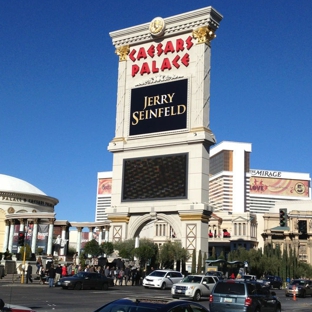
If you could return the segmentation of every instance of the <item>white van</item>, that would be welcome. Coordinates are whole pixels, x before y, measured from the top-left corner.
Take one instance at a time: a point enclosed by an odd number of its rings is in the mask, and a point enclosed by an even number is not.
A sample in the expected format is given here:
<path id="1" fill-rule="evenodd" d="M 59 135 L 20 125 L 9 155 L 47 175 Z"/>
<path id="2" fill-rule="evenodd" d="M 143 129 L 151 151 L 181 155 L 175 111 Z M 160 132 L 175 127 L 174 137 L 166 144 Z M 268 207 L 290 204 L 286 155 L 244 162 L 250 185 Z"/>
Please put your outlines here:
<path id="1" fill-rule="evenodd" d="M 172 270 L 155 270 L 152 272 L 143 279 L 143 286 L 146 288 L 158 288 L 162 289 L 171 288 L 173 284 L 175 284 L 181 281 L 184 277 L 184 276 L 181 272 Z"/>

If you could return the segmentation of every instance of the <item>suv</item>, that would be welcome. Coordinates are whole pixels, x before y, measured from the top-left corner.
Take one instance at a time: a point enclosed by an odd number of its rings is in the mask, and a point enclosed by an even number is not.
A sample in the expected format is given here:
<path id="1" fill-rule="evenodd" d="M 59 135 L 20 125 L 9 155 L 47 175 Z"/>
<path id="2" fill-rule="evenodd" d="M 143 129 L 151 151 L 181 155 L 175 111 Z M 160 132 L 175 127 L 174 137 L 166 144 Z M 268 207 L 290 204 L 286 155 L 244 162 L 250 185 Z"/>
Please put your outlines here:
<path id="1" fill-rule="evenodd" d="M 261 311 L 274 312 L 281 312 L 281 304 L 277 297 L 275 292 L 270 292 L 267 287 L 262 287 L 262 284 L 256 281 L 232 280 L 219 280 L 212 292 L 209 299 L 210 312 L 223 311 L 223 312 L 232 311 L 257 312 Z"/>
<path id="2" fill-rule="evenodd" d="M 195 301 L 199 301 L 203 297 L 209 297 L 210 294 L 218 279 L 216 276 L 194 275 L 189 275 L 180 282 L 172 286 L 171 291 L 172 297 L 178 299 L 181 297 L 186 298 L 191 298 Z"/>
<path id="3" fill-rule="evenodd" d="M 183 278 L 184 276 L 181 272 L 172 270 L 155 270 L 152 272 L 143 279 L 143 283 L 142 283 L 145 288 L 158 288 L 162 289 L 171 288 L 173 284 L 180 282 Z"/>
<path id="4" fill-rule="evenodd" d="M 285 291 L 285 293 L 286 297 L 295 295 L 296 293 L 296 296 L 305 297 L 308 295 L 308 296 L 312 296 L 312 282 L 311 280 L 301 279 L 294 279 L 296 280 L 292 280 L 290 284 L 287 287 Z"/>
<path id="5" fill-rule="evenodd" d="M 268 275 L 267 274 L 266 279 L 270 281 L 270 285 L 272 289 L 273 288 L 281 289 L 283 283 L 282 278 L 278 276 Z"/>

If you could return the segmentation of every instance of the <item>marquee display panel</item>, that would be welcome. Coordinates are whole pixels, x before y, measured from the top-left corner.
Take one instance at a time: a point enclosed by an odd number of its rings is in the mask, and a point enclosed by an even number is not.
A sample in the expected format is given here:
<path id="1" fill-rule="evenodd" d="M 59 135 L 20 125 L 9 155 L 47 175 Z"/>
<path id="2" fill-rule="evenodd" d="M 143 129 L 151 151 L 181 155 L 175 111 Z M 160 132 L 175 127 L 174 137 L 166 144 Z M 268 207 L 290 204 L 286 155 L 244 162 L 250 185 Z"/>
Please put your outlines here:
<path id="1" fill-rule="evenodd" d="M 123 185 L 122 200 L 126 201 L 149 200 L 162 199 L 187 198 L 187 172 L 188 154 L 177 154 L 175 155 L 169 155 L 152 157 L 148 157 L 132 159 L 125 159 L 123 166 Z"/>
<path id="2" fill-rule="evenodd" d="M 169 82 L 131 89 L 130 129 L 130 135 L 137 135 L 184 129 L 187 127 L 187 108 L 188 80 L 186 79 Z"/>

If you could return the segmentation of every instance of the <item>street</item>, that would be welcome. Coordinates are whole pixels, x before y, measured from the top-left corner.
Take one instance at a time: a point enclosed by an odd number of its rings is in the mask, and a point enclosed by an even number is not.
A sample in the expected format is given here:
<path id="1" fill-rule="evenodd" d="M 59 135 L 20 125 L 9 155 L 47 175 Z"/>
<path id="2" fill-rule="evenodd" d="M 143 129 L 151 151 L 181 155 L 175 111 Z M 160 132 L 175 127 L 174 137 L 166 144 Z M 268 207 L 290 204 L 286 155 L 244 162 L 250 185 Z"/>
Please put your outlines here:
<path id="1" fill-rule="evenodd" d="M 50 288 L 46 285 L 39 285 L 37 281 L 31 284 L 26 284 L 14 283 L 0 280 L 0 294 L 5 303 L 9 303 L 22 305 L 30 307 L 38 312 L 59 311 L 59 312 L 72 311 L 82 312 L 88 311 L 92 312 L 106 303 L 119 298 L 126 297 L 146 297 L 150 298 L 155 297 L 167 297 L 171 298 L 170 290 L 146 289 L 141 286 L 116 286 L 106 291 L 83 290 L 79 291 L 71 290 L 64 290 L 61 288 Z M 286 298 L 283 290 L 274 290 L 277 294 L 282 304 L 282 311 L 289 312 L 299 310 L 305 312 L 312 310 L 312 297 L 303 298 L 299 298 L 295 301 L 290 297 Z M 206 307 L 210 306 L 208 298 L 204 298 L 200 303 Z"/>

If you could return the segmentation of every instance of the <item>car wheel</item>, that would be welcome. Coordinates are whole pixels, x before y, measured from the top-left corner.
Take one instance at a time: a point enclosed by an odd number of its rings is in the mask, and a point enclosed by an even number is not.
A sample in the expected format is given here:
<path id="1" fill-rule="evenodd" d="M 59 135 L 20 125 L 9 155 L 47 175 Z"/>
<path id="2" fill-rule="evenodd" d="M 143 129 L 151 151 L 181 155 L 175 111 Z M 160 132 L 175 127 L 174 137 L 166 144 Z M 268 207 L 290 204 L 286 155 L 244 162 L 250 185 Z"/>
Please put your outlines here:
<path id="1" fill-rule="evenodd" d="M 166 288 L 166 283 L 164 283 L 166 282 L 162 283 L 161 288 L 163 290 L 167 289 Z"/>
<path id="2" fill-rule="evenodd" d="M 200 301 L 201 297 L 201 294 L 199 290 L 197 290 L 194 295 L 193 300 L 196 301 Z"/>
<path id="3" fill-rule="evenodd" d="M 108 290 L 108 284 L 107 283 L 103 283 L 101 289 L 104 290 Z"/>
<path id="4" fill-rule="evenodd" d="M 305 298 L 306 296 L 305 290 L 302 294 L 302 298 Z"/>
<path id="5" fill-rule="evenodd" d="M 276 307 L 276 308 L 275 312 L 281 312 L 281 307 Z"/>
<path id="6" fill-rule="evenodd" d="M 147 290 L 149 287 L 145 286 L 144 286 Z"/>
<path id="7" fill-rule="evenodd" d="M 81 290 L 82 288 L 82 284 L 79 282 L 77 282 L 74 286 L 74 290 Z"/>

